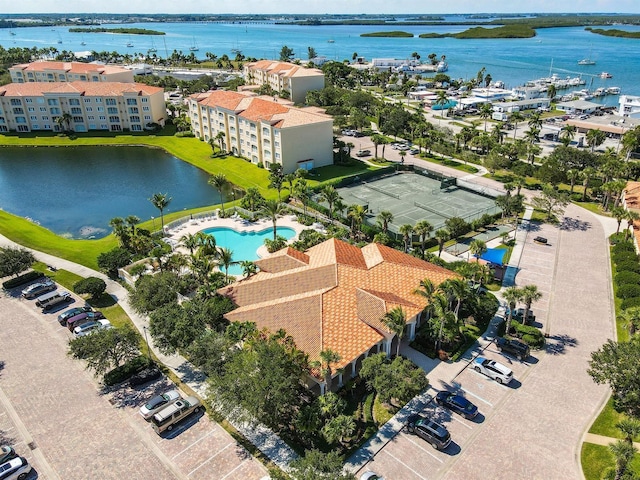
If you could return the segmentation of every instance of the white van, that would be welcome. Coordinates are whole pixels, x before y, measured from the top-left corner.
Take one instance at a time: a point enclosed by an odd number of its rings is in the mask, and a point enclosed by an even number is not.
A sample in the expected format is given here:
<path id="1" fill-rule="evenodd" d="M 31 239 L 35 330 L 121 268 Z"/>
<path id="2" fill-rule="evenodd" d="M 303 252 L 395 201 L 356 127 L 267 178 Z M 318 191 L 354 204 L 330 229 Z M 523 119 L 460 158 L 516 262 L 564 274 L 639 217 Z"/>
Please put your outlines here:
<path id="1" fill-rule="evenodd" d="M 62 303 L 67 303 L 73 300 L 69 292 L 60 292 L 54 291 L 38 297 L 36 301 L 36 305 L 46 311 L 50 310 L 51 308 Z"/>
<path id="2" fill-rule="evenodd" d="M 151 419 L 152 427 L 156 433 L 160 434 L 166 430 L 172 430 L 174 424 L 179 422 L 191 414 L 200 410 L 201 403 L 200 403 L 199 399 L 193 396 L 190 396 L 184 399 L 179 400 L 156 413 Z"/>

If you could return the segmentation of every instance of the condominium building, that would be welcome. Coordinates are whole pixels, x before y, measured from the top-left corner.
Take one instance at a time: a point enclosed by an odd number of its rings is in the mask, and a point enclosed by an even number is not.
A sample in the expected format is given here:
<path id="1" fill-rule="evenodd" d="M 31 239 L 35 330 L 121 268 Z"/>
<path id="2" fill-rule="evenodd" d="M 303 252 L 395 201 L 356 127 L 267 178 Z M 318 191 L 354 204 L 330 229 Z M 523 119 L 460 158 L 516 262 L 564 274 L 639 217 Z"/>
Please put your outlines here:
<path id="1" fill-rule="evenodd" d="M 119 82 L 134 83 L 134 73 L 130 70 L 119 66 L 90 63 L 76 62 L 46 61 L 31 62 L 33 63 L 15 65 L 9 68 L 9 72 L 13 83 L 45 82 L 70 82 L 74 81 L 93 82 Z"/>
<path id="2" fill-rule="evenodd" d="M 333 119 L 316 108 L 297 108 L 269 97 L 260 97 L 246 93 L 218 90 L 189 96 L 189 107 L 192 129 L 196 137 L 208 142 L 213 139 L 223 150 L 245 158 L 257 165 L 262 164 L 266 169 L 273 163 L 281 164 L 285 173 L 290 173 L 300 168 L 307 170 L 333 164 Z"/>
<path id="3" fill-rule="evenodd" d="M 618 111 L 621 116 L 629 117 L 640 118 L 640 96 L 622 95 L 619 98 L 619 107 Z"/>
<path id="4" fill-rule="evenodd" d="M 303 66 L 285 62 L 266 60 L 261 60 L 256 62 L 248 63 L 244 64 L 244 78 L 246 83 L 250 85 L 268 85 L 275 91 L 279 93 L 286 92 L 288 97 L 294 102 L 299 104 L 304 103 L 307 92 L 324 88 L 324 75 L 321 70 L 314 68 L 307 68 Z"/>
<path id="5" fill-rule="evenodd" d="M 110 82 L 86 82 L 76 81 L 47 83 L 42 82 L 26 83 L 16 83 L 0 86 L 0 132 L 14 131 L 25 132 L 42 130 L 47 131 L 56 131 L 69 130 L 77 132 L 86 132 L 90 130 L 123 131 L 142 131 L 147 125 L 154 123 L 164 126 L 167 117 L 163 89 L 136 83 Z"/>

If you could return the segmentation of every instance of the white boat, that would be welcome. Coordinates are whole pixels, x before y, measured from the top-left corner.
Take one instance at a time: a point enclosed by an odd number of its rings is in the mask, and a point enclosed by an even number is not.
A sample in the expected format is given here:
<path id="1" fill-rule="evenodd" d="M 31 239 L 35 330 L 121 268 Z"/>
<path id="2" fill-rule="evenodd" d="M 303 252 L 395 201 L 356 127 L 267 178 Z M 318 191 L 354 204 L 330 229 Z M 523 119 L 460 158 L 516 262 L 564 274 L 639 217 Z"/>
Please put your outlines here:
<path id="1" fill-rule="evenodd" d="M 599 78 L 609 79 L 607 78 L 612 78 L 613 76 L 607 72 L 601 72 L 599 76 L 601 77 Z"/>
<path id="2" fill-rule="evenodd" d="M 82 38 L 81 45 L 84 46 L 86 45 L 86 41 L 85 43 L 84 38 Z"/>
<path id="3" fill-rule="evenodd" d="M 189 50 L 193 52 L 199 50 L 199 47 L 198 47 L 194 36 L 192 46 L 189 47 Z"/>
<path id="4" fill-rule="evenodd" d="M 591 59 L 591 52 L 592 50 L 590 46 L 589 56 L 585 58 L 578 61 L 578 65 L 595 65 L 596 63 L 595 61 Z"/>
<path id="5" fill-rule="evenodd" d="M 152 37 L 151 41 L 152 45 L 148 50 L 149 53 L 156 53 L 157 51 L 157 47 L 156 49 L 155 44 Z"/>
<path id="6" fill-rule="evenodd" d="M 619 95 L 621 90 L 620 91 L 620 87 L 609 87 L 606 89 L 606 93 L 608 94 L 615 95 Z"/>
<path id="7" fill-rule="evenodd" d="M 332 43 L 336 42 L 332 39 L 330 39 L 326 41 L 328 42 L 326 43 Z"/>

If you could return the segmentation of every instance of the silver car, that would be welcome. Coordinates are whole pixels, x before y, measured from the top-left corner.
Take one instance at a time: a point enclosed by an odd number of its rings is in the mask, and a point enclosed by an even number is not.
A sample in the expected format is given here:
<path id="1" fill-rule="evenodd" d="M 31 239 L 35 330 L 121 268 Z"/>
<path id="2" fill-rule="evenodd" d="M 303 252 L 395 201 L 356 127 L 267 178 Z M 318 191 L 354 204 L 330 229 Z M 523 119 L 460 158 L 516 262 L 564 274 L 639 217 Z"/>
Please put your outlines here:
<path id="1" fill-rule="evenodd" d="M 32 469 L 27 460 L 23 457 L 17 457 L 0 465 L 0 480 L 23 480 L 27 478 Z"/>
<path id="2" fill-rule="evenodd" d="M 106 319 L 101 319 L 89 322 L 78 326 L 74 328 L 73 333 L 75 337 L 80 337 L 88 335 L 93 332 L 101 329 L 105 329 L 112 328 L 110 321 Z"/>
<path id="3" fill-rule="evenodd" d="M 141 407 L 139 413 L 146 420 L 150 420 L 154 414 L 166 407 L 174 403 L 181 398 L 180 393 L 176 390 L 172 390 L 154 397 Z"/>
<path id="4" fill-rule="evenodd" d="M 33 284 L 23 289 L 21 293 L 24 298 L 28 299 L 32 299 L 41 295 L 48 292 L 55 290 L 57 287 L 55 283 L 49 279 Z"/>

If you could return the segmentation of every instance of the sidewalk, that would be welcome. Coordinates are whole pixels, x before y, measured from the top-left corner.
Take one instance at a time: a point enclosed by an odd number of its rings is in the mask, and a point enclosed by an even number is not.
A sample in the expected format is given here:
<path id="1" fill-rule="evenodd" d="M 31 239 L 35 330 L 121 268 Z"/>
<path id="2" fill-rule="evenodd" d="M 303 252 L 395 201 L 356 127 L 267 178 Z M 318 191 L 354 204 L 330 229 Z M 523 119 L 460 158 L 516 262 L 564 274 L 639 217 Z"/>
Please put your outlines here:
<path id="1" fill-rule="evenodd" d="M 515 245 L 513 248 L 510 259 L 503 281 L 503 287 L 515 286 L 515 278 L 519 270 L 520 263 L 525 243 L 529 230 L 530 221 L 534 210 L 533 207 L 527 206 L 522 221 L 518 226 L 515 236 Z"/>
<path id="2" fill-rule="evenodd" d="M 103 279 L 107 285 L 107 291 L 120 305 L 130 318 L 142 336 L 146 336 L 145 330 L 149 328 L 148 318 L 140 315 L 135 312 L 129 303 L 127 290 L 120 284 L 110 279 L 102 273 L 81 265 L 35 250 L 26 248 L 39 260 L 58 269 L 63 269 L 84 277 L 94 276 Z M 289 463 L 299 457 L 294 451 L 272 431 L 265 426 L 261 425 L 254 427 L 229 421 L 237 430 L 281 469 L 287 470 Z M 169 368 L 187 385 L 195 391 L 202 397 L 206 397 L 206 376 L 183 357 L 177 354 L 169 356 L 160 353 L 150 341 L 150 347 L 160 362 Z M 0 235 L 0 247 L 24 247 Z"/>

